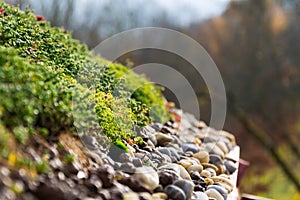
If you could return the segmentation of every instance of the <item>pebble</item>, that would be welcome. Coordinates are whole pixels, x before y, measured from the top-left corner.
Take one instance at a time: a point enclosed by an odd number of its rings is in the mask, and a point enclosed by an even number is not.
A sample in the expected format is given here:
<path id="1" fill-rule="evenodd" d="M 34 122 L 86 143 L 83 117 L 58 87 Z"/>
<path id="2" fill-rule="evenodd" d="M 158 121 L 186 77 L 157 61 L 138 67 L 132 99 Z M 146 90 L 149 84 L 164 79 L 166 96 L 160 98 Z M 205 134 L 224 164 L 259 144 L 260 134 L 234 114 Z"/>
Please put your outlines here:
<path id="1" fill-rule="evenodd" d="M 132 158 L 130 154 L 128 153 L 121 153 L 119 156 L 120 163 L 121 162 L 123 163 L 128 162 L 132 162 Z"/>
<path id="2" fill-rule="evenodd" d="M 163 159 L 161 164 L 171 163 L 172 161 L 172 160 L 168 155 L 164 154 L 162 155 Z"/>
<path id="3" fill-rule="evenodd" d="M 226 199 L 228 194 L 228 191 L 223 187 L 222 186 L 213 184 L 214 185 L 210 185 L 206 188 L 209 189 L 215 189 L 217 191 Z"/>
<path id="4" fill-rule="evenodd" d="M 180 188 L 184 191 L 186 198 L 187 199 L 189 199 L 187 200 L 191 199 L 192 193 L 194 190 L 194 186 L 192 182 L 190 181 L 185 180 L 181 179 L 183 180 L 178 180 L 173 183 L 173 185 L 174 185 Z"/>
<path id="5" fill-rule="evenodd" d="M 152 196 L 153 200 L 167 200 L 168 197 L 166 193 L 160 192 L 156 193 L 153 193 Z"/>
<path id="6" fill-rule="evenodd" d="M 49 165 L 54 169 L 62 169 L 63 168 L 63 164 L 59 158 L 55 158 L 49 161 Z"/>
<path id="7" fill-rule="evenodd" d="M 109 165 L 105 165 L 97 169 L 97 174 L 101 181 L 102 181 L 104 189 L 105 188 L 107 188 L 111 186 L 112 184 L 115 173 L 114 169 Z"/>
<path id="8" fill-rule="evenodd" d="M 142 192 L 140 193 L 139 194 L 139 200 L 152 200 L 153 199 L 150 193 L 146 192 Z"/>
<path id="9" fill-rule="evenodd" d="M 183 143 L 182 146 L 182 150 L 185 152 L 190 151 L 194 153 L 196 153 L 200 150 L 199 149 L 198 145 L 190 143 Z"/>
<path id="10" fill-rule="evenodd" d="M 89 189 L 91 191 L 96 194 L 97 193 L 99 192 L 102 187 L 102 183 L 96 175 L 92 175 L 88 181 L 87 179 L 86 185 Z"/>
<path id="11" fill-rule="evenodd" d="M 176 134 L 176 130 L 172 129 L 172 128 L 167 126 L 163 126 L 160 131 L 163 133 L 165 133 L 175 135 Z"/>
<path id="12" fill-rule="evenodd" d="M 170 152 L 171 156 L 170 157 L 172 160 L 172 162 L 176 162 L 181 159 L 180 158 L 180 157 L 177 152 L 175 148 L 171 147 L 166 147 Z"/>
<path id="13" fill-rule="evenodd" d="M 203 169 L 203 166 L 199 164 L 194 164 L 196 165 L 193 165 L 188 168 L 187 167 L 187 171 L 190 173 L 193 172 L 197 172 L 201 173 Z"/>
<path id="14" fill-rule="evenodd" d="M 177 175 L 174 171 L 168 170 L 163 170 L 165 171 L 160 171 L 158 172 L 159 178 L 159 183 L 164 187 L 173 183 L 174 181 L 179 179 L 180 178 L 179 175 Z"/>
<path id="15" fill-rule="evenodd" d="M 206 168 L 206 170 L 210 172 L 211 176 L 209 177 L 213 177 L 217 175 L 215 170 L 211 168 Z"/>
<path id="16" fill-rule="evenodd" d="M 205 178 L 204 180 L 207 186 L 208 185 L 214 184 L 214 180 L 210 178 Z"/>
<path id="17" fill-rule="evenodd" d="M 169 199 L 176 200 L 185 200 L 186 198 L 186 196 L 183 190 L 180 188 L 174 185 L 171 185 L 167 186 L 164 190 L 164 191 L 167 195 Z"/>
<path id="18" fill-rule="evenodd" d="M 153 148 L 155 148 L 155 144 L 152 142 L 153 141 L 149 139 L 147 142 L 147 146 L 148 145 Z M 156 143 L 157 145 L 157 142 Z"/>
<path id="19" fill-rule="evenodd" d="M 112 198 L 111 197 L 110 193 L 108 189 L 103 189 L 99 191 L 99 193 L 100 197 L 104 200 L 108 200 Z"/>
<path id="20" fill-rule="evenodd" d="M 194 186 L 194 191 L 198 191 L 203 192 L 206 190 L 205 186 L 203 186 L 199 184 Z"/>
<path id="21" fill-rule="evenodd" d="M 156 149 L 158 150 L 157 151 L 161 153 L 162 154 L 164 154 L 170 157 L 171 157 L 171 153 L 169 149 L 165 147 L 160 147 Z"/>
<path id="22" fill-rule="evenodd" d="M 223 154 L 227 154 L 229 150 L 226 145 L 225 142 L 221 141 L 219 141 L 215 144 L 225 153 Z"/>
<path id="23" fill-rule="evenodd" d="M 159 177 L 156 171 L 151 167 L 150 167 L 142 166 L 144 167 L 140 167 L 136 168 L 135 174 L 133 176 L 135 179 L 142 183 L 144 187 L 148 188 L 150 191 L 154 190 L 159 184 Z"/>
<path id="24" fill-rule="evenodd" d="M 215 154 L 210 154 L 209 157 L 209 163 L 216 165 L 214 166 L 222 165 L 223 163 L 223 162 L 220 156 Z"/>
<path id="25" fill-rule="evenodd" d="M 203 177 L 211 177 L 211 174 L 208 170 L 204 169 L 205 170 L 201 171 L 200 175 Z"/>
<path id="26" fill-rule="evenodd" d="M 129 174 L 133 174 L 134 173 L 136 168 L 135 168 L 134 164 L 133 164 L 129 162 L 125 162 L 127 163 L 122 163 L 120 167 L 120 169 L 124 172 Z"/>
<path id="27" fill-rule="evenodd" d="M 207 143 L 203 145 L 203 149 L 208 152 L 211 153 L 216 154 L 220 156 L 222 157 L 220 158 L 224 158 L 225 157 L 225 153 L 214 143 Z"/>
<path id="28" fill-rule="evenodd" d="M 209 197 L 203 192 L 196 191 L 198 192 L 194 192 L 194 198 L 192 199 L 203 200 L 209 200 Z"/>
<path id="29" fill-rule="evenodd" d="M 133 161 L 132 161 L 135 167 L 142 167 L 143 165 L 142 161 L 140 160 L 142 159 L 137 158 L 133 158 Z"/>
<path id="30" fill-rule="evenodd" d="M 192 166 L 193 164 L 190 160 L 186 159 L 183 159 L 179 161 L 178 164 L 182 165 L 184 168 L 188 168 Z"/>
<path id="31" fill-rule="evenodd" d="M 230 192 L 231 191 L 232 191 L 234 186 L 232 182 L 228 179 L 220 176 L 214 176 L 216 177 L 211 177 L 211 178 L 213 181 L 219 183 L 217 182 L 224 184 L 228 186 Z"/>
<path id="32" fill-rule="evenodd" d="M 160 146 L 164 146 L 166 143 L 174 141 L 172 140 L 174 139 L 170 136 L 167 136 L 169 135 L 163 133 L 157 132 L 156 134 L 155 132 L 155 137 L 157 141 L 157 144 Z"/>
<path id="33" fill-rule="evenodd" d="M 201 178 L 201 176 L 199 172 L 197 171 L 195 171 L 191 173 L 191 176 L 192 180 L 200 180 Z"/>
<path id="34" fill-rule="evenodd" d="M 156 136 L 154 134 L 150 134 L 149 137 L 149 142 L 150 140 L 155 147 L 158 143 L 157 142 Z"/>
<path id="35" fill-rule="evenodd" d="M 204 151 L 200 151 L 194 154 L 193 155 L 194 158 L 198 159 L 200 163 L 208 163 L 209 161 L 209 156 L 208 152 Z"/>
<path id="36" fill-rule="evenodd" d="M 213 198 L 216 200 L 224 200 L 224 198 L 217 190 L 213 189 L 209 189 L 205 191 L 205 193 L 208 197 Z"/>
<path id="37" fill-rule="evenodd" d="M 177 174 L 180 175 L 180 169 L 179 167 L 180 165 L 173 163 L 168 163 L 164 165 L 160 167 L 159 166 L 159 170 L 169 170 L 173 171 Z"/>
<path id="38" fill-rule="evenodd" d="M 77 174 L 77 178 L 79 179 L 83 179 L 87 178 L 87 176 L 83 171 L 79 171 Z"/>
<path id="39" fill-rule="evenodd" d="M 210 168 L 216 171 L 217 173 L 218 169 L 215 165 L 208 163 L 202 163 L 202 165 L 206 170 L 206 168 Z"/>
<path id="40" fill-rule="evenodd" d="M 179 165 L 178 164 L 180 172 L 180 176 L 184 179 L 191 181 L 192 180 L 189 174 L 183 166 Z"/>
<path id="41" fill-rule="evenodd" d="M 235 172 L 237 168 L 236 168 L 235 164 L 231 161 L 225 161 L 224 163 L 225 167 L 229 174 L 231 174 Z"/>
<path id="42" fill-rule="evenodd" d="M 123 194 L 123 200 L 139 200 L 140 199 L 138 194 L 134 192 L 131 192 Z"/>
<path id="43" fill-rule="evenodd" d="M 59 180 L 60 180 L 64 181 L 65 179 L 65 174 L 62 172 L 58 172 L 57 177 L 58 175 Z"/>

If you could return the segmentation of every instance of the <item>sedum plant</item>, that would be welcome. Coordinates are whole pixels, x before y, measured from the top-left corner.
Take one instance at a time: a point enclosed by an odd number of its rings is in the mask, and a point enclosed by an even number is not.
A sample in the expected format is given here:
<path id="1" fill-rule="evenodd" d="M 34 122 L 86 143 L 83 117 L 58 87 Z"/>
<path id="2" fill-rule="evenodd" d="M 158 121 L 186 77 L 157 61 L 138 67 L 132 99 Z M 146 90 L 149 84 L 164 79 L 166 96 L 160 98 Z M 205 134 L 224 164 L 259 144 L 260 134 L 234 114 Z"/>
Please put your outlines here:
<path id="1" fill-rule="evenodd" d="M 162 122 L 167 120 L 167 114 L 160 88 L 149 82 L 143 77 L 136 74 L 118 63 L 111 63 L 98 57 L 93 57 L 91 53 L 86 46 L 73 39 L 65 30 L 51 27 L 49 23 L 37 17 L 29 9 L 24 12 L 0 1 L 0 94 L 1 98 L 0 105 L 0 123 L 11 131 L 20 142 L 25 144 L 29 135 L 37 131 L 46 136 L 64 131 L 74 132 L 75 128 L 91 131 L 96 130 L 105 134 L 114 143 L 123 148 L 122 141 L 135 137 L 134 128 L 138 126 L 144 126 L 152 122 Z M 100 131 L 95 127 L 100 126 Z"/>

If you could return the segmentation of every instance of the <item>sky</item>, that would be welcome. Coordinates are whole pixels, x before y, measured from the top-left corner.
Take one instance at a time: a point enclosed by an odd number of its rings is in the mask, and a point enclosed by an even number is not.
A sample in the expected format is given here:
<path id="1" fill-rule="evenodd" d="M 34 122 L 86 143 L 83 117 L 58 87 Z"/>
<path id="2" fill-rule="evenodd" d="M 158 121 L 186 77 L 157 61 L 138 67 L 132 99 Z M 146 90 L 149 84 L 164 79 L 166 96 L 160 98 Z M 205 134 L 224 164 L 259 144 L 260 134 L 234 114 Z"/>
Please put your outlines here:
<path id="1" fill-rule="evenodd" d="M 159 5 L 172 15 L 177 15 L 179 22 L 178 20 L 179 25 L 182 25 L 191 23 L 205 20 L 211 17 L 217 16 L 222 14 L 223 12 L 227 7 L 230 1 L 231 0 L 155 0 L 157 3 Z"/>
<path id="2" fill-rule="evenodd" d="M 74 24 L 79 27 L 83 24 L 89 23 L 89 26 L 96 26 L 97 20 L 92 20 L 98 17 L 98 18 L 102 19 L 100 33 L 104 36 L 109 36 L 114 33 L 130 29 L 131 28 L 149 26 L 153 26 L 153 21 L 159 22 L 167 19 L 169 23 L 176 27 L 185 28 L 194 23 L 200 23 L 205 20 L 222 14 L 229 5 L 230 0 L 74 0 L 76 6 L 74 8 L 74 13 L 71 18 Z M 50 8 L 46 11 L 52 13 L 51 6 L 52 5 L 59 2 L 58 0 L 45 0 L 41 1 L 31 0 L 24 0 L 24 2 L 28 2 L 37 14 L 42 14 L 47 18 L 47 14 L 42 12 L 42 8 Z M 62 14 L 64 13 L 68 5 L 67 1 L 62 1 L 60 5 Z M 129 14 L 134 13 L 134 18 Z M 15 0 L 6 0 L 9 1 L 17 1 Z"/>
<path id="3" fill-rule="evenodd" d="M 217 16 L 222 14 L 229 4 L 230 0 L 122 0 L 123 6 L 124 9 L 128 8 L 133 9 L 142 9 L 146 17 L 151 18 L 155 18 L 156 12 L 157 10 L 161 10 L 166 11 L 169 19 L 174 19 L 176 20 L 175 24 L 179 26 L 185 26 L 191 23 L 202 21 L 207 19 L 211 17 Z M 77 0 L 83 7 L 87 4 L 91 4 L 92 1 L 95 5 L 99 6 L 107 4 L 112 4 L 113 0 Z M 159 5 L 159 8 L 155 7 Z"/>

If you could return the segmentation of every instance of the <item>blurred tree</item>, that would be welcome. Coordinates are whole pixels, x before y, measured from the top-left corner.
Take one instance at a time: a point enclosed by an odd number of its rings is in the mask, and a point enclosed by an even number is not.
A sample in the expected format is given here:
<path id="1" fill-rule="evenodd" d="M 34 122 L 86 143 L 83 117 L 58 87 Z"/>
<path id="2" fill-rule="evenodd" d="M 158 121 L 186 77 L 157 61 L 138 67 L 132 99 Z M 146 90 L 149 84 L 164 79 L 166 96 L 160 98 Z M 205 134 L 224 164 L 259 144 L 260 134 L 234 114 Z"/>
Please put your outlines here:
<path id="1" fill-rule="evenodd" d="M 300 98 L 299 87 L 299 58 L 297 57 L 299 50 L 299 29 L 293 30 L 298 26 L 294 26 L 295 21 L 289 21 L 292 14 L 284 13 L 283 9 L 284 2 L 278 4 L 271 0 L 249 0 L 247 1 L 232 1 L 230 7 L 221 17 L 210 20 L 202 25 L 196 25 L 195 37 L 205 45 L 220 68 L 223 76 L 228 93 L 234 96 L 236 107 L 243 110 L 247 115 L 248 120 L 253 121 L 254 125 L 261 128 L 264 140 L 258 138 L 254 129 L 249 129 L 243 119 L 230 109 L 229 112 L 240 119 L 246 130 L 252 134 L 270 153 L 286 173 L 299 189 L 298 179 L 296 169 L 293 173 L 293 167 L 289 167 L 288 163 L 292 166 L 291 160 L 286 160 L 284 155 L 280 155 L 277 151 L 280 145 L 285 144 L 292 149 L 293 154 L 296 156 L 295 160 L 299 160 L 299 150 L 293 127 L 299 120 L 299 102 Z M 247 141 L 240 140 L 243 147 L 246 146 Z M 232 102 L 229 101 L 229 108 L 232 108 Z M 293 9 L 291 12 L 296 13 Z"/>

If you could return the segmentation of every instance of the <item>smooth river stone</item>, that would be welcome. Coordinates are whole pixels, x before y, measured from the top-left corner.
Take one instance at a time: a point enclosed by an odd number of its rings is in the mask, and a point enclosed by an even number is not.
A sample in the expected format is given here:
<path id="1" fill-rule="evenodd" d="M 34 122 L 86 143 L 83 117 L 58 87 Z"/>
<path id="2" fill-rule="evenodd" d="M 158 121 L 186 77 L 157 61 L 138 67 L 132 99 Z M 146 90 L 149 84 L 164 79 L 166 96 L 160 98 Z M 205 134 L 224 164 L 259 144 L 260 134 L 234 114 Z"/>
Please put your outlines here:
<path id="1" fill-rule="evenodd" d="M 178 165 L 180 170 L 180 174 L 181 178 L 191 181 L 192 180 L 189 174 L 183 166 L 179 165 Z"/>
<path id="2" fill-rule="evenodd" d="M 166 193 L 160 192 L 152 194 L 152 200 L 167 200 L 168 197 Z"/>
<path id="3" fill-rule="evenodd" d="M 212 184 L 214 185 L 210 185 L 206 188 L 209 189 L 214 189 L 220 193 L 226 200 L 228 193 L 228 192 L 225 188 L 219 185 L 216 185 Z"/>
<path id="4" fill-rule="evenodd" d="M 215 144 L 225 153 L 223 154 L 227 154 L 229 150 L 228 149 L 226 145 L 223 141 L 219 141 Z"/>
<path id="5" fill-rule="evenodd" d="M 137 193 L 133 192 L 131 192 L 123 194 L 123 200 L 139 200 L 139 195 Z"/>
<path id="6" fill-rule="evenodd" d="M 224 164 L 226 168 L 226 169 L 229 173 L 230 174 L 234 173 L 236 170 L 237 169 L 235 165 L 232 161 L 225 161 Z"/>
<path id="7" fill-rule="evenodd" d="M 200 175 L 204 177 L 211 177 L 211 173 L 207 170 L 205 169 L 201 171 Z"/>
<path id="8" fill-rule="evenodd" d="M 183 143 L 182 146 L 182 150 L 185 152 L 192 151 L 190 152 L 196 153 L 200 150 L 199 149 L 198 145 L 190 143 Z"/>
<path id="9" fill-rule="evenodd" d="M 216 200 L 224 200 L 224 198 L 217 190 L 213 189 L 209 189 L 205 191 L 205 193 L 208 197 L 213 198 Z"/>
<path id="10" fill-rule="evenodd" d="M 211 143 L 206 143 L 201 146 L 201 150 L 209 153 L 210 154 L 216 154 L 222 157 L 223 158 L 225 154 L 224 153 L 216 144 L 215 142 L 209 142 Z"/>
<path id="11" fill-rule="evenodd" d="M 198 159 L 200 163 L 208 163 L 209 161 L 209 156 L 208 152 L 204 151 L 200 151 L 194 154 L 193 155 L 194 158 Z"/>
<path id="12" fill-rule="evenodd" d="M 203 200 L 209 200 L 208 196 L 203 192 L 201 192 L 197 191 L 196 193 L 195 191 L 193 196 L 195 197 L 192 199 Z"/>
<path id="13" fill-rule="evenodd" d="M 210 154 L 209 157 L 209 163 L 216 165 L 214 166 L 222 165 L 223 163 L 223 162 L 220 156 L 215 154 Z"/>
<path id="14" fill-rule="evenodd" d="M 160 184 L 164 187 L 171 184 L 176 180 L 180 179 L 180 175 L 175 172 L 171 170 L 165 170 L 167 169 L 158 171 L 159 179 Z"/>
<path id="15" fill-rule="evenodd" d="M 184 192 L 186 196 L 186 199 L 189 199 L 187 200 L 191 199 L 192 193 L 194 189 L 194 185 L 191 181 L 183 180 L 184 179 L 176 181 L 175 181 L 173 185 L 174 185 L 182 189 Z"/>
<path id="16" fill-rule="evenodd" d="M 166 194 L 167 194 L 169 199 L 176 200 L 185 200 L 186 198 L 186 196 L 183 190 L 180 188 L 174 185 L 168 185 L 164 190 Z"/>
<path id="17" fill-rule="evenodd" d="M 203 169 L 203 166 L 199 164 L 195 165 L 193 165 L 188 168 L 187 169 L 188 172 L 190 173 L 196 171 L 200 173 Z"/>
<path id="18" fill-rule="evenodd" d="M 214 169 L 210 168 L 207 168 L 205 169 L 211 173 L 211 177 L 216 176 L 216 171 Z"/>
<path id="19" fill-rule="evenodd" d="M 134 178 L 143 184 L 143 186 L 147 188 L 152 191 L 153 190 L 159 185 L 159 177 L 156 171 L 151 167 L 150 167 L 142 166 L 144 167 L 140 167 L 136 168 L 135 173 L 133 176 Z"/>
<path id="20" fill-rule="evenodd" d="M 158 168 L 159 171 L 168 170 L 174 171 L 177 174 L 182 178 L 188 180 L 192 181 L 191 180 L 190 176 L 189 174 L 184 167 L 178 164 L 174 163 L 169 163 L 167 164 L 162 166 Z"/>
<path id="21" fill-rule="evenodd" d="M 163 133 L 157 132 L 156 134 L 155 132 L 155 137 L 157 141 L 157 144 L 160 145 L 164 145 L 166 143 L 174 141 L 172 140 L 174 139 L 170 136 L 167 136 L 169 135 Z"/>
<path id="22" fill-rule="evenodd" d="M 194 164 L 189 160 L 187 159 L 183 159 L 179 161 L 178 164 L 182 165 L 184 168 L 188 168 Z"/>

